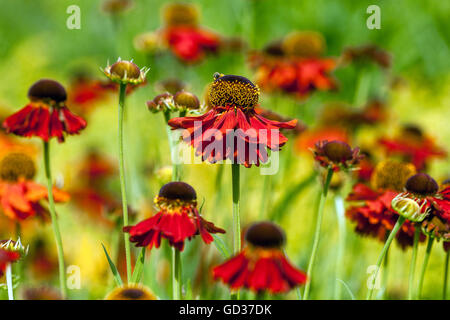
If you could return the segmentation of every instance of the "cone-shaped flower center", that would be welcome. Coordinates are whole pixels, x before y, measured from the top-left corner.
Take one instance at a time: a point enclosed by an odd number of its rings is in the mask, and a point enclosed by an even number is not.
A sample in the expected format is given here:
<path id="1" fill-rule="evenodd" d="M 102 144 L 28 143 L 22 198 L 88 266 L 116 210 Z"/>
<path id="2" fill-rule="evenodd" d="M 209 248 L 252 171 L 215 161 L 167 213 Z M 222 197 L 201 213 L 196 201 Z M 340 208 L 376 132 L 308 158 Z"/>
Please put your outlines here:
<path id="1" fill-rule="evenodd" d="M 402 132 L 402 136 L 406 137 L 412 140 L 419 141 L 421 141 L 423 138 L 423 134 L 422 130 L 418 127 L 414 125 L 407 125 L 403 127 Z"/>
<path id="2" fill-rule="evenodd" d="M 324 49 L 325 44 L 323 37 L 319 33 L 310 31 L 303 32 L 294 32 L 288 35 L 284 40 L 282 45 L 283 47 L 283 51 L 288 55 L 306 57 L 313 57 L 320 56 Z"/>
<path id="3" fill-rule="evenodd" d="M 166 184 L 160 189 L 159 196 L 171 200 L 178 200 L 189 201 L 196 200 L 196 193 L 192 186 L 186 183 L 182 182 L 171 182 Z"/>
<path id="4" fill-rule="evenodd" d="M 131 79 L 139 79 L 141 75 L 141 72 L 138 66 L 132 62 L 128 61 L 119 61 L 110 66 L 110 72 L 112 76 L 116 76 L 120 78 L 124 78 Z"/>
<path id="5" fill-rule="evenodd" d="M 179 91 L 181 92 L 176 93 L 174 97 L 174 102 L 177 106 L 189 109 L 198 109 L 200 106 L 200 102 L 196 95 L 193 94 L 189 92 L 183 91 Z"/>
<path id="6" fill-rule="evenodd" d="M 2 180 L 14 182 L 18 180 L 21 176 L 22 177 L 28 180 L 32 179 L 34 176 L 36 171 L 34 163 L 32 159 L 28 156 L 24 154 L 20 153 L 11 153 L 3 158 L 0 164 L 0 177 Z"/>
<path id="7" fill-rule="evenodd" d="M 119 287 L 115 289 L 106 296 L 105 300 L 157 300 L 151 290 L 141 285 L 124 285 L 126 286 Z"/>
<path id="8" fill-rule="evenodd" d="M 67 95 L 66 91 L 62 85 L 58 82 L 50 79 L 41 79 L 33 84 L 29 89 L 28 93 L 28 97 L 32 100 L 51 100 L 58 103 L 63 102 L 67 99 Z"/>
<path id="9" fill-rule="evenodd" d="M 436 181 L 428 175 L 424 173 L 418 173 L 408 179 L 406 183 L 406 191 L 422 196 L 426 196 L 435 194 L 438 191 L 439 187 Z"/>
<path id="10" fill-rule="evenodd" d="M 326 143 L 323 148 L 325 155 L 332 161 L 337 162 L 344 161 L 352 159 L 353 155 L 352 149 L 351 148 L 347 143 L 340 141 L 332 141 Z"/>
<path id="11" fill-rule="evenodd" d="M 259 97 L 259 88 L 248 79 L 244 77 L 235 75 L 225 75 L 217 78 L 214 81 L 209 87 L 209 101 L 214 106 L 225 106 L 229 105 L 244 108 L 253 108 L 258 103 Z"/>
<path id="12" fill-rule="evenodd" d="M 372 186 L 375 190 L 384 189 L 392 190 L 397 191 L 403 191 L 405 184 L 409 177 L 410 177 L 416 173 L 414 165 L 407 163 L 394 160 L 387 160 L 381 162 L 377 165 L 371 178 L 371 182 Z"/>
<path id="13" fill-rule="evenodd" d="M 198 24 L 199 14 L 198 10 L 195 6 L 191 4 L 181 3 L 173 3 L 168 5 L 167 5 L 163 12 L 163 16 L 165 23 L 169 26 L 185 25 L 189 25 L 194 26 Z"/>
<path id="14" fill-rule="evenodd" d="M 262 247 L 267 248 L 279 248 L 284 244 L 285 240 L 285 235 L 283 230 L 272 222 L 261 222 L 253 224 L 249 227 L 245 235 L 245 238 L 247 242 L 254 246 Z"/>

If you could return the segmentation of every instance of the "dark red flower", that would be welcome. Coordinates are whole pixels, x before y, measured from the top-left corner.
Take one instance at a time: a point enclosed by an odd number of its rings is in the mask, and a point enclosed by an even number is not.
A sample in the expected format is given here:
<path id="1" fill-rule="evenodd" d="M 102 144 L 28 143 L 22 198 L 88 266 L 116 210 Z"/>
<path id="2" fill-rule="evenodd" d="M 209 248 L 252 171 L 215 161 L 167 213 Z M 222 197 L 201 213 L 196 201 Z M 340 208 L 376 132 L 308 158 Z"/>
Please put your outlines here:
<path id="1" fill-rule="evenodd" d="M 299 285 L 306 283 L 306 274 L 292 266 L 286 257 L 282 250 L 285 240 L 284 232 L 277 226 L 270 222 L 262 222 L 254 224 L 248 228 L 245 237 L 247 244 L 240 253 L 213 269 L 213 276 L 215 280 L 219 279 L 230 286 L 231 289 L 247 288 L 257 292 L 262 291 L 268 291 L 271 293 L 279 293 L 286 292 Z"/>
<path id="2" fill-rule="evenodd" d="M 213 108 L 202 116 L 174 118 L 169 121 L 169 125 L 176 129 L 183 129 L 183 140 L 194 147 L 197 156 L 201 156 L 203 161 L 213 163 L 228 159 L 232 161 L 249 167 L 253 164 L 258 165 L 267 162 L 268 156 L 266 148 L 277 152 L 287 142 L 287 138 L 278 129 L 294 129 L 298 120 L 286 122 L 280 122 L 269 120 L 256 113 L 254 108 L 259 98 L 259 88 L 246 78 L 233 75 L 217 76 L 209 88 L 209 100 Z"/>
<path id="3" fill-rule="evenodd" d="M 415 173 L 415 169 L 413 165 L 392 160 L 388 160 L 378 164 L 375 169 L 371 177 L 372 188 L 361 183 L 357 183 L 353 188 L 347 199 L 349 201 L 359 202 L 359 204 L 349 207 L 346 212 L 346 216 L 356 223 L 355 229 L 357 233 L 377 238 L 381 241 L 384 242 L 398 219 L 399 215 L 392 207 L 392 201 L 402 189 L 407 179 Z M 407 220 L 402 226 L 396 236 L 398 243 L 404 248 L 413 244 L 413 240 L 415 228 L 420 227 Z M 426 238 L 422 234 L 421 241 Z"/>
<path id="4" fill-rule="evenodd" d="M 159 194 L 155 199 L 155 203 L 159 209 L 158 213 L 134 226 L 124 227 L 124 232 L 130 232 L 130 242 L 135 242 L 137 247 L 149 246 L 150 249 L 154 247 L 159 248 L 162 238 L 168 239 L 170 245 L 181 251 L 183 250 L 185 239 L 189 240 L 195 236 L 200 235 L 205 243 L 210 244 L 213 240 L 211 233 L 225 233 L 224 230 L 214 226 L 214 224 L 203 219 L 200 215 L 197 209 L 196 194 L 195 190 L 189 185 L 183 182 L 170 182 L 162 187 Z"/>
<path id="5" fill-rule="evenodd" d="M 393 138 L 382 138 L 379 140 L 379 144 L 384 147 L 388 155 L 398 155 L 403 157 L 407 161 L 411 162 L 416 166 L 418 170 L 425 170 L 428 161 L 434 158 L 442 158 L 446 156 L 446 152 L 435 143 L 433 139 L 423 134 L 421 129 L 412 125 L 403 127 L 401 133 L 397 136 Z"/>
<path id="6" fill-rule="evenodd" d="M 352 149 L 347 143 L 340 141 L 335 140 L 331 141 L 324 140 L 316 143 L 313 152 L 315 160 L 323 167 L 327 168 L 331 168 L 335 171 L 351 169 L 360 162 L 363 156 L 359 154 L 359 148 Z"/>
<path id="7" fill-rule="evenodd" d="M 2 123 L 7 133 L 13 133 L 20 136 L 29 137 L 37 136 L 47 142 L 51 137 L 57 137 L 59 142 L 63 142 L 66 134 L 72 135 L 77 134 L 86 127 L 86 121 L 70 112 L 65 103 L 67 97 L 65 89 L 58 82 L 47 79 L 42 79 L 33 84 L 30 88 L 28 94 L 31 102 L 22 109 L 10 116 Z"/>
<path id="8" fill-rule="evenodd" d="M 4 274 L 6 269 L 6 266 L 10 263 L 16 262 L 16 261 L 20 259 L 21 254 L 17 251 L 13 251 L 2 248 L 0 248 L 0 276 L 1 278 Z"/>
<path id="9" fill-rule="evenodd" d="M 390 54 L 382 49 L 374 45 L 370 44 L 357 47 L 353 47 L 347 48 L 342 52 L 341 62 L 344 64 L 355 62 L 362 63 L 372 62 L 378 64 L 382 68 L 386 69 L 390 68 L 392 59 Z"/>

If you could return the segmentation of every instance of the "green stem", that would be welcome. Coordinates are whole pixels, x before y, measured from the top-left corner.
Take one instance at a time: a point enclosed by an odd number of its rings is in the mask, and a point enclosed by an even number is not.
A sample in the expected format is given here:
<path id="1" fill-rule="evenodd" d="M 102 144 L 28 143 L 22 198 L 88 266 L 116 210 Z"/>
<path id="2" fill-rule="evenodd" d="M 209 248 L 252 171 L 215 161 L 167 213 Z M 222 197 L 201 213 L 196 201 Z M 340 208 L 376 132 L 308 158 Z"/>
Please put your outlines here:
<path id="1" fill-rule="evenodd" d="M 64 299 L 67 297 L 67 287 L 65 275 L 65 270 L 64 257 L 63 246 L 58 223 L 56 213 L 53 192 L 52 176 L 50 164 L 50 150 L 49 142 L 44 142 L 44 158 L 45 172 L 47 180 L 47 185 L 49 206 L 50 216 L 51 214 L 52 226 L 54 235 L 57 248 L 58 259 L 59 269 L 59 273 L 60 287 L 62 295 Z"/>
<path id="2" fill-rule="evenodd" d="M 359 72 L 357 83 L 357 86 L 355 91 L 354 102 L 354 107 L 358 107 L 366 103 L 368 98 L 369 92 L 370 87 L 371 77 L 370 71 L 369 71 L 364 68 L 362 68 Z"/>
<path id="3" fill-rule="evenodd" d="M 433 237 L 428 237 L 428 241 L 425 255 L 421 271 L 420 276 L 417 295 L 418 300 L 421 296 L 422 291 L 424 282 L 425 274 L 429 260 L 431 252 L 434 239 Z"/>
<path id="4" fill-rule="evenodd" d="M 335 208 L 338 222 L 339 237 L 338 244 L 337 260 L 336 273 L 336 279 L 343 279 L 343 271 L 345 248 L 346 234 L 345 211 L 343 199 L 340 195 L 336 195 L 334 200 L 335 204 Z M 341 291 L 342 286 L 335 280 L 335 299 L 339 300 L 341 296 Z"/>
<path id="5" fill-rule="evenodd" d="M 182 300 L 182 281 L 181 274 L 182 270 L 181 263 L 181 258 L 180 251 L 174 247 L 172 249 L 172 275 L 173 283 L 172 281 L 173 289 L 173 300 Z"/>
<path id="6" fill-rule="evenodd" d="M 270 198 L 269 193 L 270 195 L 272 180 L 272 176 L 270 175 L 265 175 L 264 178 L 262 194 L 259 217 L 261 221 L 265 218 L 268 204 Z"/>
<path id="7" fill-rule="evenodd" d="M 381 253 L 377 261 L 375 272 L 373 276 L 373 280 L 369 288 L 369 290 L 367 294 L 366 300 L 371 300 L 375 286 L 375 282 L 377 278 L 380 267 L 386 254 L 387 253 L 390 246 L 397 233 L 405 221 L 406 220 L 403 216 L 399 216 L 399 217 L 394 227 L 385 243 Z"/>
<path id="8" fill-rule="evenodd" d="M 180 167 L 176 162 L 175 155 L 175 146 L 174 142 L 172 138 L 172 131 L 168 123 L 171 117 L 170 112 L 169 110 L 163 112 L 166 124 L 166 131 L 169 144 L 169 148 L 171 157 L 172 169 L 172 180 L 175 181 L 179 181 L 181 180 L 181 176 Z"/>
<path id="9" fill-rule="evenodd" d="M 241 241 L 240 218 L 240 168 L 238 163 L 234 163 L 230 166 L 232 166 L 232 199 L 233 205 L 232 209 L 233 215 L 233 235 L 234 239 L 233 244 L 233 250 L 234 254 L 238 254 L 241 248 Z M 231 299 L 239 299 L 239 293 L 238 291 L 231 294 Z"/>
<path id="10" fill-rule="evenodd" d="M 415 228 L 414 238 L 412 255 L 410 268 L 409 275 L 409 281 L 408 296 L 408 300 L 412 300 L 413 298 L 413 287 L 415 270 L 417 258 L 418 247 L 420 235 L 421 231 L 420 226 L 416 225 Z"/>
<path id="11" fill-rule="evenodd" d="M 124 155 L 123 124 L 125 105 L 126 90 L 127 84 L 122 82 L 120 85 L 119 97 L 118 120 L 118 129 L 119 151 L 119 166 L 120 180 L 122 200 L 123 220 L 123 225 L 128 227 L 128 206 L 126 190 L 125 171 Z M 127 281 L 130 281 L 132 275 L 131 272 L 131 254 L 129 237 L 129 233 L 124 232 L 125 251 L 127 272 Z"/>
<path id="12" fill-rule="evenodd" d="M 7 286 L 8 294 L 8 299 L 10 300 L 14 300 L 13 289 L 12 274 L 12 270 L 11 263 L 8 263 L 6 266 L 6 275 L 5 273 Z"/>
<path id="13" fill-rule="evenodd" d="M 444 269 L 444 276 L 443 293 L 443 300 L 446 300 L 447 292 L 448 274 L 450 255 L 450 250 L 448 251 L 447 251 L 445 260 Z"/>
<path id="14" fill-rule="evenodd" d="M 324 208 L 329 186 L 333 173 L 332 168 L 328 168 L 327 174 L 321 195 L 317 215 L 316 225 L 313 244 L 312 251 L 308 266 L 307 273 L 307 281 L 304 293 L 303 300 L 308 300 L 309 296 L 310 289 L 313 269 L 316 255 L 320 237 L 321 226 L 323 218 L 323 214 Z"/>

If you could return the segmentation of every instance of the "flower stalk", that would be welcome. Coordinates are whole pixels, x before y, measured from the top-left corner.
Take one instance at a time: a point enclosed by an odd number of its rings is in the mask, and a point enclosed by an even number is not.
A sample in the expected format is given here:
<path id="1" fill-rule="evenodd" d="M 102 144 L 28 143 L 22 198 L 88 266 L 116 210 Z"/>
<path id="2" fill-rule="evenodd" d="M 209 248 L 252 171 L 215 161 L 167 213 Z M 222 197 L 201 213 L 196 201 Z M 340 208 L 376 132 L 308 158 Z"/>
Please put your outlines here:
<path id="1" fill-rule="evenodd" d="M 126 91 L 127 83 L 121 81 L 119 88 L 119 97 L 118 120 L 118 130 L 119 152 L 119 166 L 120 182 L 122 198 L 123 222 L 123 226 L 128 226 L 128 204 L 127 200 L 125 174 L 124 151 L 123 128 L 124 111 L 125 109 L 125 103 Z M 125 253 L 126 258 L 127 280 L 130 281 L 131 277 L 131 254 L 129 237 L 129 233 L 124 233 Z"/>
<path id="2" fill-rule="evenodd" d="M 444 266 L 444 276 L 443 293 L 443 300 L 446 300 L 447 292 L 448 274 L 449 269 L 450 253 L 450 249 L 446 254 Z"/>
<path id="3" fill-rule="evenodd" d="M 384 259 L 393 240 L 403 224 L 406 220 L 407 219 L 400 215 L 397 221 L 387 239 L 377 261 L 375 271 L 373 275 L 372 282 L 370 285 L 369 290 L 367 294 L 366 300 L 371 300 L 375 286 L 375 282 L 377 278 L 379 270 Z"/>
<path id="4" fill-rule="evenodd" d="M 173 288 L 173 300 L 182 300 L 182 279 L 181 272 L 182 274 L 181 259 L 181 254 L 179 250 L 173 246 L 172 251 L 172 274 L 173 284 L 172 282 Z"/>
<path id="5" fill-rule="evenodd" d="M 56 214 L 53 192 L 53 188 L 51 168 L 50 163 L 50 150 L 49 142 L 44 141 L 44 156 L 45 172 L 47 180 L 47 185 L 49 205 L 49 209 L 51 217 L 53 231 L 57 248 L 59 270 L 59 274 L 60 288 L 63 298 L 67 298 L 67 287 L 65 273 L 65 267 L 63 246 L 60 232 Z"/>
<path id="6" fill-rule="evenodd" d="M 8 295 L 8 299 L 10 300 L 14 300 L 13 288 L 12 275 L 12 270 L 11 263 L 8 263 L 6 266 L 6 272 L 5 272 Z"/>
<path id="7" fill-rule="evenodd" d="M 418 247 L 420 235 L 421 231 L 419 226 L 416 226 L 413 243 L 413 248 L 411 262 L 409 276 L 408 298 L 408 300 L 412 300 L 413 298 L 413 291 L 414 293 L 413 287 L 415 270 L 417 258 Z"/>
<path id="8" fill-rule="evenodd" d="M 240 218 L 240 168 L 238 163 L 232 163 L 232 200 L 233 204 L 232 208 L 233 220 L 233 253 L 238 254 L 241 248 Z M 239 292 L 232 292 L 231 299 L 239 299 Z"/>
<path id="9" fill-rule="evenodd" d="M 323 218 L 323 213 L 326 199 L 329 187 L 333 173 L 333 169 L 329 166 L 327 173 L 325 181 L 323 186 L 322 193 L 320 199 L 316 221 L 316 227 L 315 231 L 314 236 L 312 251 L 308 266 L 307 273 L 307 280 L 304 291 L 303 300 L 308 300 L 309 296 L 310 289 L 313 269 L 318 246 L 320 237 L 321 226 Z"/>
<path id="10" fill-rule="evenodd" d="M 429 236 L 428 239 L 426 251 L 421 271 L 420 275 L 418 289 L 417 294 L 417 298 L 418 300 L 421 296 L 424 282 L 425 274 L 428 264 L 431 253 L 434 240 L 434 238 Z"/>

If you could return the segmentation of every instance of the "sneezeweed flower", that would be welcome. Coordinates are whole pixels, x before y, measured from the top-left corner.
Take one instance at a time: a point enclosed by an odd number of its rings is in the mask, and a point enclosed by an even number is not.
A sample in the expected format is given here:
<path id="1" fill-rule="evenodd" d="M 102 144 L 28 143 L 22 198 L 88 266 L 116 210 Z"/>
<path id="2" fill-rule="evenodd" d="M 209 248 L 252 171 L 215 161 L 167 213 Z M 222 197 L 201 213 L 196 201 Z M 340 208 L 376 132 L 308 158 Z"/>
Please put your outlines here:
<path id="1" fill-rule="evenodd" d="M 310 153 L 317 143 L 321 141 L 340 141 L 348 143 L 350 139 L 347 131 L 340 127 L 329 126 L 325 127 L 320 127 L 308 129 L 304 131 L 301 135 L 299 135 L 295 143 L 296 150 L 299 152 L 306 152 Z"/>
<path id="2" fill-rule="evenodd" d="M 450 187 L 444 189 L 440 191 L 437 182 L 430 176 L 424 173 L 418 173 L 408 179 L 405 185 L 405 191 L 399 194 L 392 202 L 393 208 L 401 215 L 410 220 L 420 222 L 428 216 L 432 211 L 440 212 L 443 217 L 446 218 L 450 217 L 450 204 L 448 195 Z"/>
<path id="3" fill-rule="evenodd" d="M 7 133 L 11 133 L 25 137 L 31 137 L 35 136 L 39 137 L 46 142 L 51 138 L 56 137 L 59 142 L 64 142 L 66 134 L 70 135 L 77 134 L 86 127 L 86 121 L 72 113 L 65 104 L 67 97 L 66 91 L 62 85 L 56 81 L 48 79 L 43 79 L 34 83 L 28 91 L 28 95 L 30 102 L 22 109 L 5 119 L 3 126 Z"/>
<path id="4" fill-rule="evenodd" d="M 148 73 L 149 69 L 145 67 L 141 69 L 134 63 L 131 61 L 126 61 L 119 58 L 118 61 L 111 65 L 109 65 L 103 69 L 103 73 L 112 81 L 120 84 L 124 84 L 137 85 L 143 83 L 146 79 L 146 74 Z"/>
<path id="5" fill-rule="evenodd" d="M 204 28 L 199 25 L 199 12 L 196 6 L 186 3 L 177 3 L 169 3 L 163 10 L 164 27 L 159 31 L 166 45 L 179 60 L 187 64 L 197 63 L 203 60 L 207 54 L 216 53 L 220 47 L 221 39 L 218 35 Z"/>
<path id="6" fill-rule="evenodd" d="M 63 297 L 67 296 L 67 286 L 65 278 L 64 256 L 61 238 L 54 205 L 55 199 L 53 192 L 53 185 L 50 162 L 50 149 L 49 140 L 53 137 L 57 137 L 59 142 L 64 142 L 66 134 L 72 135 L 77 134 L 86 127 L 86 121 L 70 112 L 65 103 L 67 98 L 67 94 L 63 86 L 56 81 L 48 79 L 42 79 L 33 84 L 28 91 L 28 96 L 31 101 L 27 106 L 18 112 L 10 116 L 4 121 L 3 126 L 9 134 L 10 132 L 20 136 L 29 137 L 35 136 L 39 137 L 43 140 L 44 154 L 44 164 L 47 181 L 47 185 L 49 205 L 49 209 L 53 226 L 53 230 L 57 246 L 60 269 L 60 284 Z"/>
<path id="7" fill-rule="evenodd" d="M 207 244 L 211 243 L 213 240 L 211 233 L 226 233 L 223 229 L 215 227 L 213 223 L 209 222 L 202 218 L 197 209 L 197 196 L 195 191 L 189 184 L 182 182 L 170 182 L 161 188 L 159 194 L 154 201 L 158 209 L 158 213 L 134 226 L 130 226 L 124 227 L 124 231 L 130 233 L 130 241 L 135 243 L 137 247 L 159 248 L 162 239 L 167 239 L 170 245 L 182 252 L 186 240 L 189 240 L 198 235 L 200 235 L 203 241 Z"/>
<path id="8" fill-rule="evenodd" d="M 147 287 L 140 284 L 127 284 L 129 285 L 124 285 L 116 288 L 107 294 L 104 300 L 156 300 L 158 299 L 152 291 Z"/>
<path id="9" fill-rule="evenodd" d="M 359 148 L 352 149 L 346 142 L 336 140 L 332 141 L 323 140 L 316 143 L 313 152 L 314 158 L 321 168 L 322 167 L 326 169 L 326 173 L 322 179 L 322 191 L 320 197 L 320 203 L 317 209 L 316 223 L 316 227 L 310 260 L 309 260 L 307 273 L 308 277 L 305 288 L 303 300 L 307 300 L 309 297 L 312 275 L 314 267 L 315 259 L 320 238 L 321 225 L 323 218 L 324 206 L 330 185 L 332 181 L 333 173 L 343 171 L 353 170 L 362 157 L 359 153 Z"/>
<path id="10" fill-rule="evenodd" d="M 47 188 L 32 181 L 35 175 L 36 170 L 33 160 L 25 154 L 19 153 L 11 153 L 3 158 L 0 164 L 0 200 L 3 213 L 9 218 L 19 222 L 31 217 L 37 216 L 44 220 L 48 220 L 48 211 L 43 204 L 48 198 Z M 55 202 L 67 202 L 70 198 L 69 194 L 59 190 L 54 187 L 53 192 Z"/>
<path id="11" fill-rule="evenodd" d="M 257 82 L 264 91 L 280 91 L 294 96 L 298 98 L 303 98 L 312 92 L 318 90 L 331 90 L 337 87 L 336 81 L 331 77 L 330 73 L 334 70 L 336 63 L 334 59 L 321 57 L 325 47 L 325 43 L 323 38 L 319 33 L 308 31 L 301 32 L 295 31 L 288 35 L 280 41 L 275 42 L 266 47 L 261 54 L 255 53 L 250 57 L 250 61 L 251 67 L 257 71 Z"/>
<path id="12" fill-rule="evenodd" d="M 123 131 L 123 123 L 125 107 L 126 93 L 128 85 L 136 85 L 144 83 L 146 78 L 146 74 L 150 70 L 145 67 L 141 69 L 131 61 L 126 61 L 119 58 L 117 62 L 110 66 L 109 64 L 103 71 L 104 73 L 110 80 L 119 84 L 118 119 L 118 135 L 119 157 L 119 170 L 122 201 L 123 226 L 128 225 L 128 205 L 125 174 L 124 146 Z M 127 279 L 131 280 L 131 254 L 129 236 L 125 232 L 124 237 L 127 272 Z"/>
<path id="13" fill-rule="evenodd" d="M 200 108 L 200 102 L 196 95 L 190 92 L 182 90 L 172 94 L 167 92 L 160 94 L 156 96 L 151 100 L 147 102 L 147 107 L 150 112 L 155 113 L 161 112 L 165 113 L 178 112 L 184 114 L 189 111 L 194 111 Z"/>
<path id="14" fill-rule="evenodd" d="M 183 129 L 183 140 L 193 146 L 197 156 L 201 156 L 203 161 L 214 163 L 228 159 L 237 164 L 242 164 L 247 168 L 253 164 L 258 165 L 267 162 L 268 156 L 266 148 L 277 152 L 287 142 L 287 138 L 278 129 L 294 129 L 298 120 L 292 120 L 288 122 L 280 122 L 267 119 L 255 112 L 255 107 L 259 100 L 259 88 L 245 77 L 233 75 L 216 75 L 216 79 L 209 88 L 208 96 L 213 108 L 202 116 L 196 117 L 186 117 L 174 118 L 169 121 L 169 125 L 174 129 Z"/>
<path id="15" fill-rule="evenodd" d="M 357 147 L 353 149 L 345 142 L 336 140 L 332 141 L 323 140 L 316 143 L 313 152 L 315 160 L 319 163 L 319 165 L 325 168 L 329 168 L 336 172 L 342 170 L 346 171 L 347 170 L 355 169 L 356 166 L 363 157 L 363 156 L 359 154 L 359 148 Z"/>
<path id="16" fill-rule="evenodd" d="M 383 147 L 388 155 L 400 156 L 407 161 L 411 162 L 416 166 L 418 170 L 426 170 L 430 160 L 434 158 L 444 158 L 446 154 L 445 150 L 438 146 L 432 138 L 423 133 L 421 129 L 414 125 L 405 125 L 398 134 L 392 138 L 384 137 L 379 140 L 379 144 Z"/>
<path id="17" fill-rule="evenodd" d="M 285 243 L 285 235 L 283 230 L 276 225 L 270 222 L 259 222 L 251 225 L 246 232 L 245 237 L 246 244 L 240 252 L 229 260 L 213 269 L 213 276 L 215 280 L 220 280 L 230 286 L 231 289 L 236 290 L 242 288 L 246 288 L 258 293 L 267 291 L 272 294 L 283 293 L 287 292 L 297 286 L 306 283 L 306 277 L 305 273 L 295 268 L 287 259 L 283 251 L 283 247 Z"/>
<path id="18" fill-rule="evenodd" d="M 397 212 L 392 208 L 391 203 L 398 193 L 402 191 L 408 178 L 415 174 L 416 170 L 412 164 L 402 162 L 395 160 L 385 160 L 376 166 L 370 178 L 370 187 L 360 182 L 354 185 L 352 191 L 347 198 L 348 201 L 355 202 L 359 202 L 359 204 L 350 206 L 346 212 L 346 217 L 355 222 L 355 230 L 359 235 L 373 237 L 383 242 L 385 241 L 387 236 L 394 226 L 399 216 Z M 418 226 L 407 220 L 402 226 L 396 236 L 397 242 L 403 249 L 413 245 L 414 234 Z M 423 236 L 420 239 L 422 242 L 425 238 Z"/>

